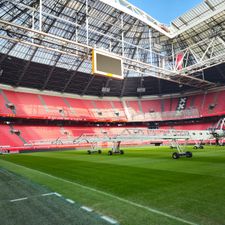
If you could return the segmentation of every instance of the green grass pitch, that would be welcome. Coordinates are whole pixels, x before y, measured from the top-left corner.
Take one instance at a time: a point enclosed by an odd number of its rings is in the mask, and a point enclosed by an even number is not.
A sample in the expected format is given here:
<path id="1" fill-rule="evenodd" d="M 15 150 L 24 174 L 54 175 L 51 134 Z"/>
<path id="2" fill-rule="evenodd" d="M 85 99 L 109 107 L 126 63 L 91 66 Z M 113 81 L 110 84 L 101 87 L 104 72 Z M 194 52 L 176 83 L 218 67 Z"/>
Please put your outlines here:
<path id="1" fill-rule="evenodd" d="M 0 166 L 19 174 L 35 182 L 44 186 L 53 191 L 58 192 L 64 196 L 92 208 L 99 213 L 109 216 L 117 220 L 122 225 L 171 225 L 175 224 L 180 225 L 185 224 L 220 225 L 225 224 L 225 147 L 209 146 L 202 150 L 193 150 L 188 147 L 193 153 L 193 158 L 181 158 L 177 160 L 172 160 L 171 155 L 172 151 L 167 147 L 155 147 L 123 148 L 126 154 L 109 156 L 108 157 L 106 149 L 102 154 L 87 155 L 86 151 L 76 151 L 46 152 L 12 155 L 0 155 Z"/>

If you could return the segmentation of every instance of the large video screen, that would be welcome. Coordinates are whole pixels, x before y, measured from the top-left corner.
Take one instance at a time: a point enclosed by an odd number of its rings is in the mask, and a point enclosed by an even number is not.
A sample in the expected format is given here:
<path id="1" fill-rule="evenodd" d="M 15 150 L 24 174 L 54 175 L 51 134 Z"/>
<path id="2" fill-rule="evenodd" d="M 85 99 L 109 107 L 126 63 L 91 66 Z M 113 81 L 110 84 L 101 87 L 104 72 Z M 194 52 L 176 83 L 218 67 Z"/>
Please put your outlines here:
<path id="1" fill-rule="evenodd" d="M 121 79 L 123 79 L 123 65 L 122 58 L 115 56 L 108 52 L 102 52 L 98 50 L 94 49 L 93 48 L 92 61 L 92 70 L 93 74 L 98 75 L 107 76 L 116 78 Z"/>

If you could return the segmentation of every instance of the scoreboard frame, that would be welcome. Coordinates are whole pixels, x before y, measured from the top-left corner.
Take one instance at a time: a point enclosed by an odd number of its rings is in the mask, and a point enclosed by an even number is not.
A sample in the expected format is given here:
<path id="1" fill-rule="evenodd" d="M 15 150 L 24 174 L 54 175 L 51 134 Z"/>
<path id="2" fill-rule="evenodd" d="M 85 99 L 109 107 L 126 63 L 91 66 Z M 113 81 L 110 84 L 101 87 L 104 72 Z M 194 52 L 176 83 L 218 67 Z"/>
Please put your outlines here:
<path id="1" fill-rule="evenodd" d="M 123 66 L 123 61 L 122 57 L 120 57 L 109 52 L 101 50 L 96 49 L 92 49 L 92 74 L 95 75 L 99 75 L 103 76 L 110 77 L 118 79 L 124 79 Z M 121 74 L 116 74 L 111 71 L 101 71 L 97 69 L 97 63 L 98 65 L 97 59 L 97 55 L 105 56 L 107 58 L 112 58 L 114 60 L 118 60 L 120 64 L 121 72 Z"/>

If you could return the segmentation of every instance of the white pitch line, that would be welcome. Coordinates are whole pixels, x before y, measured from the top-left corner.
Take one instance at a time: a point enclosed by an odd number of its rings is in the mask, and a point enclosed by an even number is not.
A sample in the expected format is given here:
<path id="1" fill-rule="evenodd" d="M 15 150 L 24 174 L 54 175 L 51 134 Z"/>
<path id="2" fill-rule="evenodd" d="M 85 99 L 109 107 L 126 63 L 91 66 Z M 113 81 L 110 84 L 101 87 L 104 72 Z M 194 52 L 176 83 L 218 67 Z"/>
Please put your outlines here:
<path id="1" fill-rule="evenodd" d="M 112 224 L 116 224 L 119 222 L 107 216 L 101 216 L 102 219 Z"/>
<path id="2" fill-rule="evenodd" d="M 82 206 L 81 208 L 86 211 L 88 212 L 92 212 L 94 210 L 90 208 L 85 206 Z"/>
<path id="3" fill-rule="evenodd" d="M 42 196 L 46 196 L 55 195 L 55 192 L 49 192 L 51 193 L 47 193 L 40 195 Z"/>
<path id="4" fill-rule="evenodd" d="M 198 225 L 198 224 L 181 218 L 161 211 L 150 207 L 139 204 L 134 202 L 117 196 L 106 192 L 89 187 L 78 183 L 63 179 L 64 178 L 57 177 L 50 174 L 33 169 L 17 164 L 11 162 L 7 162 L 7 163 L 12 164 L 25 169 L 36 172 L 37 173 L 50 177 L 60 181 L 74 185 L 90 191 L 91 191 L 104 195 L 128 204 L 139 208 L 144 209 L 147 211 L 172 219 L 176 221 L 183 222 L 181 223 L 192 225 Z"/>
<path id="5" fill-rule="evenodd" d="M 23 198 L 21 198 L 10 200 L 10 202 L 16 202 L 26 200 L 29 198 L 25 197 Z"/>
<path id="6" fill-rule="evenodd" d="M 54 196 L 55 195 L 59 197 L 62 197 L 62 195 L 56 192 L 54 192 Z"/>
<path id="7" fill-rule="evenodd" d="M 76 203 L 74 201 L 70 199 L 66 199 L 66 201 L 72 204 Z"/>

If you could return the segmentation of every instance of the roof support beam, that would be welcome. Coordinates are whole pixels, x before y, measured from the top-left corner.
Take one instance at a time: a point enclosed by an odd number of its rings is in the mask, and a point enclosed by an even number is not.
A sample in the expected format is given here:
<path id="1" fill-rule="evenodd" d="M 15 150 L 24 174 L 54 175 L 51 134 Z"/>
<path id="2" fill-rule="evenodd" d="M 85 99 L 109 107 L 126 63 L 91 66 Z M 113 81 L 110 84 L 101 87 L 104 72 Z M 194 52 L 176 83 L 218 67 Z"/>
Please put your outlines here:
<path id="1" fill-rule="evenodd" d="M 61 56 L 63 55 L 61 54 L 59 54 L 55 61 L 55 62 L 51 70 L 48 75 L 46 80 L 42 88 L 43 91 L 46 87 L 56 67 L 58 62 L 59 61 Z M 71 35 L 67 38 L 71 39 L 74 35 L 78 34 L 77 33 L 77 27 L 75 27 L 74 31 L 69 34 Z M 78 66 L 78 67 L 75 72 L 78 70 L 82 63 L 79 65 Z M 67 85 L 68 84 L 66 84 L 63 90 L 64 91 Z M 83 59 L 82 62 L 84 61 Z"/>
<path id="2" fill-rule="evenodd" d="M 211 3 L 207 0 L 205 0 L 205 2 L 209 8 L 213 11 L 215 10 L 215 9 Z"/>
<path id="3" fill-rule="evenodd" d="M 41 89 L 42 90 L 44 90 L 46 87 L 54 71 L 61 56 L 61 54 L 55 56 L 54 57 L 53 55 L 54 64 L 51 68 L 51 69 L 48 75 L 47 74 L 47 78 L 44 83 Z M 55 60 L 54 58 L 55 57 Z"/>
<path id="4" fill-rule="evenodd" d="M 69 79 L 66 83 L 62 90 L 62 92 L 65 92 L 68 87 L 73 79 L 77 74 L 79 69 L 82 65 L 85 60 L 85 58 L 81 60 L 76 69 L 71 75 Z M 86 5 L 86 10 L 85 10 L 89 17 L 90 13 L 91 15 L 91 10 L 94 5 L 97 3 L 95 1 L 94 3 L 92 2 L 90 3 L 90 2 L 86 1 L 85 4 L 86 2 L 85 7 Z M 81 22 L 79 27 L 82 27 L 80 26 L 86 22 L 87 23 L 88 23 L 88 22 L 84 16 Z M 78 31 L 76 27 L 75 33 L 77 36 L 77 31 Z M 93 3 L 92 7 L 91 6 L 90 8 L 90 4 Z M 88 28 L 88 26 L 87 26 L 88 24 L 86 24 L 86 28 Z M 87 38 L 87 43 L 89 43 L 89 41 Z"/>
<path id="5" fill-rule="evenodd" d="M 163 67 L 151 65 L 148 63 L 143 63 L 142 61 L 138 61 L 131 58 L 124 57 L 124 62 L 126 71 L 127 70 L 132 70 L 136 72 L 145 74 L 146 75 L 156 77 L 162 79 L 170 80 L 176 82 L 176 80 L 172 79 L 175 75 L 179 75 L 180 71 L 172 71 Z M 51 35 L 41 32 L 41 33 L 44 37 L 53 38 L 53 36 L 54 36 L 54 43 L 51 44 L 53 44 L 57 43 L 57 41 L 61 43 L 63 40 L 63 43 L 70 43 L 73 45 L 89 49 L 91 49 L 91 46 L 86 46 L 86 45 L 67 40 L 57 36 Z M 34 34 L 39 32 L 28 28 L 24 28 L 20 26 L 11 24 L 7 22 L 2 22 L 9 24 L 9 26 L 17 27 L 18 29 L 27 30 L 34 33 Z M 9 40 L 14 40 L 19 42 L 28 44 L 32 46 L 32 45 L 37 46 L 37 44 L 26 42 L 20 39 L 16 40 L 12 38 L 2 36 L 0 37 L 5 38 Z M 63 50 L 67 50 L 65 46 L 65 49 L 60 51 L 57 49 L 54 50 L 52 47 L 52 51 L 64 52 L 66 54 L 73 55 L 75 54 L 71 52 L 71 48 L 68 53 L 68 51 Z M 193 79 L 196 80 L 196 78 L 182 74 L 182 76 L 186 76 L 189 80 Z M 40 47 L 41 47 L 48 49 L 50 48 L 46 46 L 42 46 L 39 43 Z M 199 43 L 195 43 L 197 45 L 205 41 L 206 40 L 204 40 Z M 51 41 L 51 38 L 47 40 Z M 210 64 L 211 67 L 214 64 Z M 202 66 L 204 64 L 201 64 L 201 68 Z M 2 23 L 1 19 L 0 23 Z M 201 81 L 202 83 L 202 80 L 198 80 Z"/>
<path id="6" fill-rule="evenodd" d="M 8 50 L 6 54 L 2 55 L 2 57 L 0 59 L 0 64 L 7 58 L 11 50 L 14 48 L 15 44 L 16 43 L 13 43 Z"/>
<path id="7" fill-rule="evenodd" d="M 84 93 L 86 93 L 88 89 L 95 77 L 95 75 L 92 75 L 88 82 L 88 83 L 85 88 L 82 92 L 81 96 L 82 94 L 82 96 L 86 94 Z"/>
<path id="8" fill-rule="evenodd" d="M 80 67 L 84 61 L 83 59 L 81 62 L 80 60 L 80 64 L 79 62 L 77 69 L 74 71 L 73 72 L 70 77 L 68 81 L 66 83 L 62 90 L 62 92 L 65 92 L 68 87 L 73 79 L 77 74 Z"/>
<path id="9" fill-rule="evenodd" d="M 129 73 L 129 71 L 127 71 L 127 73 L 125 77 L 123 82 L 122 83 L 122 87 L 120 96 L 122 97 L 125 91 L 126 84 L 127 80 L 127 77 Z M 142 33 L 141 33 L 137 40 L 137 45 L 140 43 L 142 35 Z M 136 47 L 132 54 L 131 58 L 133 58 L 137 50 L 137 49 Z"/>
<path id="10" fill-rule="evenodd" d="M 121 4 L 120 3 L 119 1 L 115 0 L 99 0 L 102 2 L 127 14 L 132 16 L 140 21 L 144 22 L 147 25 L 153 28 L 158 31 L 162 34 L 170 38 L 171 38 L 171 34 L 169 32 L 162 28 L 161 24 L 156 20 L 143 11 L 134 6 L 128 2 L 124 0 L 124 4 L 127 4 L 127 7 Z"/>
<path id="11" fill-rule="evenodd" d="M 192 28 L 193 28 L 199 24 L 204 22 L 213 17 L 217 15 L 225 10 L 225 4 L 223 4 L 223 5 L 210 13 L 207 14 L 207 15 L 200 18 L 194 22 L 189 24 L 185 27 L 175 32 L 171 35 L 171 38 L 174 38 L 183 33 L 191 29 Z"/>
<path id="12" fill-rule="evenodd" d="M 38 4 L 38 0 L 34 1 L 36 2 L 32 2 L 32 4 L 28 5 L 28 8 L 26 8 L 16 15 L 9 20 L 9 22 L 13 22 L 14 20 L 22 15 L 28 11 L 29 11 L 29 8 L 33 8 Z M 5 55 L 6 56 L 2 56 L 2 58 L 0 60 L 0 64 L 5 60 L 16 45 L 16 43 L 12 43 L 11 47 L 9 49 Z M 26 23 L 26 20 L 25 20 L 20 24 L 23 25 Z M 3 4 L 6 2 L 1 3 Z"/>
<path id="13" fill-rule="evenodd" d="M 38 48 L 36 48 L 31 56 L 29 60 L 25 66 L 20 76 L 16 85 L 19 86 L 21 81 L 22 81 L 23 78 L 26 73 L 26 72 L 29 67 L 29 66 L 35 55 L 38 50 Z M 54 19 L 48 27 L 45 32 L 48 33 L 48 32 L 52 27 L 56 21 L 56 19 Z M 67 0 L 66 4 L 63 6 L 57 14 L 60 15 L 63 10 L 64 10 L 66 6 L 70 1 L 71 0 Z M 42 42 L 41 40 L 40 43 Z"/>

